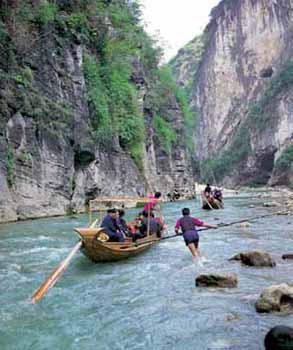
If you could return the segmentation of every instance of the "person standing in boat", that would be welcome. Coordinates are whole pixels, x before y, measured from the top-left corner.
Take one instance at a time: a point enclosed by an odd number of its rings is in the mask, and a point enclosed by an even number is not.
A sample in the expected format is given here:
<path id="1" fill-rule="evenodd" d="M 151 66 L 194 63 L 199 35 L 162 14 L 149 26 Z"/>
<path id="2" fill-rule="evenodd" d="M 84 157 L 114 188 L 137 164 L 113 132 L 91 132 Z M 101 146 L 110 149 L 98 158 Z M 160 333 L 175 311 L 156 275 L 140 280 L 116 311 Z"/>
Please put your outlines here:
<path id="1" fill-rule="evenodd" d="M 109 237 L 109 241 L 116 242 L 123 242 L 125 241 L 124 236 L 122 232 L 120 232 L 119 227 L 117 223 L 118 215 L 118 211 L 115 209 L 109 209 L 108 211 L 107 209 L 107 214 L 103 219 L 101 226 Z"/>
<path id="2" fill-rule="evenodd" d="M 196 218 L 190 216 L 190 208 L 182 208 L 182 214 L 184 216 L 177 220 L 175 227 L 176 234 L 179 234 L 179 230 L 181 229 L 185 243 L 188 247 L 194 259 L 200 257 L 199 244 L 199 236 L 195 226 L 201 226 L 209 228 L 217 228 L 217 225 L 208 224 Z"/>
<path id="3" fill-rule="evenodd" d="M 148 196 L 148 197 L 150 200 L 149 202 L 144 205 L 144 212 L 148 213 L 150 210 L 150 212 L 154 210 L 155 207 L 158 203 L 161 196 L 161 192 L 155 192 L 155 194 L 153 195 Z"/>
<path id="4" fill-rule="evenodd" d="M 205 188 L 204 193 L 205 197 L 208 198 L 211 196 L 212 189 L 208 183 Z"/>

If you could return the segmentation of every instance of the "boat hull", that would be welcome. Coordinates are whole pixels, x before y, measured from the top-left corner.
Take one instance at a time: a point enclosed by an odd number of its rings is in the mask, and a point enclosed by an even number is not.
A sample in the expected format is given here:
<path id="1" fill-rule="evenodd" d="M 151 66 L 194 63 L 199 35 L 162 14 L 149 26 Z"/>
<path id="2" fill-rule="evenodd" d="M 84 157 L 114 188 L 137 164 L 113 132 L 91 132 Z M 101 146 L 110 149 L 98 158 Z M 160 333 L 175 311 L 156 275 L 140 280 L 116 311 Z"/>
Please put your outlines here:
<path id="1" fill-rule="evenodd" d="M 208 210 L 215 209 L 224 209 L 224 207 L 223 202 L 220 201 L 216 199 L 213 199 L 213 201 L 206 202 L 209 200 L 205 199 L 205 201 L 203 201 L 202 209 Z"/>
<path id="2" fill-rule="evenodd" d="M 137 255 L 142 253 L 150 248 L 161 240 L 155 235 L 151 235 L 147 237 L 138 240 L 134 243 L 130 239 L 123 243 L 117 242 L 102 242 L 96 239 L 96 234 L 98 229 L 75 229 L 78 233 L 82 240 L 83 244 L 81 249 L 82 253 L 92 261 L 97 263 L 100 262 L 113 262 L 126 259 Z"/>

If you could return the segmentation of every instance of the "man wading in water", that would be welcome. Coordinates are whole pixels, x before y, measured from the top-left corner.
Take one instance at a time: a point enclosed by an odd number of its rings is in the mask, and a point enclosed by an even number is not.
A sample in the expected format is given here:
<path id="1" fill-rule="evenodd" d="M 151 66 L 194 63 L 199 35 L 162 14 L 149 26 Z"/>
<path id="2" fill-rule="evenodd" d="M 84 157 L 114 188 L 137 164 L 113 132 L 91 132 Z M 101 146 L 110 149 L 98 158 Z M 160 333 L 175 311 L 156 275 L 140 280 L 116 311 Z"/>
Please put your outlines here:
<path id="1" fill-rule="evenodd" d="M 200 257 L 200 253 L 198 247 L 199 241 L 199 237 L 198 233 L 196 229 L 196 226 L 203 226 L 209 228 L 217 228 L 217 225 L 215 225 L 207 224 L 200 220 L 190 216 L 190 209 L 188 208 L 184 208 L 183 210 L 182 208 L 182 213 L 183 217 L 177 220 L 176 224 L 175 229 L 176 234 L 179 234 L 179 229 L 181 228 L 186 246 L 188 246 L 189 249 L 192 255 L 194 260 Z"/>

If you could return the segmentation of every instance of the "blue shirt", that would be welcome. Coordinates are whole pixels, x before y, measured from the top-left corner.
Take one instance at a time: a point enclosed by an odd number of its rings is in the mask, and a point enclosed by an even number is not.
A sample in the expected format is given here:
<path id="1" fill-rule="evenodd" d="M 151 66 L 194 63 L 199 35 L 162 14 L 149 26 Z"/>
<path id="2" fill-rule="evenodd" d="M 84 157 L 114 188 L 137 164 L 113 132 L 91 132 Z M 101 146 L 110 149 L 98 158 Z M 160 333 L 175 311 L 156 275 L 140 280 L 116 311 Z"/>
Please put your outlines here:
<path id="1" fill-rule="evenodd" d="M 101 227 L 103 227 L 106 233 L 110 235 L 111 236 L 116 234 L 117 232 L 117 224 L 115 219 L 108 214 L 108 215 L 105 216 L 101 224 Z"/>

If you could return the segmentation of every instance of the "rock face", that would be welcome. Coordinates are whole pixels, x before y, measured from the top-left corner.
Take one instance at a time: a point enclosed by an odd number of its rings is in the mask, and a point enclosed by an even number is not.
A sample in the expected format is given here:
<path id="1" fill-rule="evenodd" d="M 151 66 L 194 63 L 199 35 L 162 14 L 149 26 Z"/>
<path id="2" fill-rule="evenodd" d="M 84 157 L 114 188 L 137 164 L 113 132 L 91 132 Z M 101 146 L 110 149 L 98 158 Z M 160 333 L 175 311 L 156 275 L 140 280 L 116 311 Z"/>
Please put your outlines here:
<path id="1" fill-rule="evenodd" d="M 194 88 L 194 76 L 196 75 L 199 65 L 201 61 L 205 46 L 205 36 L 203 35 L 195 38 L 191 41 L 179 51 L 175 57 L 168 63 L 171 68 L 173 73 L 177 80 L 177 83 L 184 87 L 188 94 L 192 93 L 192 89 Z"/>
<path id="2" fill-rule="evenodd" d="M 199 287 L 210 287 L 229 288 L 233 288 L 237 287 L 238 282 L 237 275 L 235 274 L 225 274 L 214 273 L 210 274 L 203 274 L 198 276 L 195 281 L 195 285 Z"/>
<path id="3" fill-rule="evenodd" d="M 262 251 L 253 251 L 249 252 L 240 253 L 228 260 L 235 260 L 240 261 L 244 264 L 248 266 L 263 267 L 275 267 L 276 265 L 275 261 L 272 258 L 269 253 Z"/>
<path id="4" fill-rule="evenodd" d="M 192 108 L 198 110 L 198 117 L 195 139 L 197 143 L 196 154 L 202 165 L 202 177 L 213 179 L 213 173 L 217 180 L 227 185 L 251 184 L 292 185 L 293 175 L 293 157 L 292 148 L 293 126 L 293 66 L 292 62 L 293 48 L 292 34 L 293 8 L 292 0 L 277 1 L 265 0 L 224 0 L 211 12 L 211 20 L 204 33 L 205 45 L 200 64 L 196 64 L 196 71 L 193 75 L 192 90 L 190 96 Z M 185 78 L 181 71 L 192 71 L 194 63 L 190 58 L 188 63 L 179 61 L 171 64 L 176 67 L 174 74 L 179 81 Z"/>
<path id="5" fill-rule="evenodd" d="M 270 312 L 275 312 L 273 311 L 281 312 L 285 311 L 293 312 L 293 287 L 288 285 L 284 283 L 285 284 L 275 285 L 271 286 L 265 289 L 260 296 L 255 305 L 257 311 L 261 313 Z"/>
<path id="6" fill-rule="evenodd" d="M 146 70 L 157 69 L 156 63 L 144 63 L 138 54 L 132 57 L 132 74 L 131 79 L 144 124 L 146 137 L 140 144 L 140 156 L 134 157 L 129 150 L 122 147 L 118 137 L 114 137 L 104 148 L 99 145 L 95 131 L 97 120 L 92 112 L 93 106 L 87 84 L 85 70 L 85 57 L 91 55 L 97 59 L 94 53 L 102 49 L 91 45 L 98 45 L 106 27 L 109 32 L 107 38 L 117 35 L 118 28 L 105 16 L 87 18 L 82 9 L 71 13 L 76 6 L 90 6 L 88 2 L 76 2 L 58 1 L 53 4 L 46 2 L 49 11 L 51 6 L 59 6 L 60 11 L 54 21 L 38 15 L 39 1 L 30 2 L 23 5 L 21 1 L 13 1 L 10 9 L 9 4 L 2 4 L 0 19 L 0 51 L 6 53 L 0 56 L 0 194 L 0 222 L 54 215 L 64 215 L 70 207 L 78 211 L 83 211 L 85 202 L 98 196 L 139 196 L 155 191 L 160 191 L 165 195 L 176 187 L 184 199 L 192 196 L 194 183 L 189 156 L 184 140 L 184 118 L 179 103 L 173 95 L 166 93 L 166 102 L 161 109 L 177 135 L 177 142 L 172 144 L 170 152 L 166 152 L 155 135 L 152 119 L 155 113 L 152 106 L 147 105 L 148 97 L 152 95 L 154 80 Z M 21 6 L 31 6 L 25 10 L 25 14 L 31 13 L 34 19 L 23 14 Z M 14 11 L 16 17 L 12 20 L 8 15 Z M 125 6 L 118 1 L 113 6 Z M 103 100 L 100 104 L 98 108 L 104 109 Z M 115 2 L 105 2 L 105 7 L 110 5 Z M 87 23 L 82 26 L 81 18 Z M 92 8 L 98 2 L 92 1 Z M 145 49 L 142 45 L 136 51 Z M 122 8 L 123 14 L 128 9 Z"/>
<path id="7" fill-rule="evenodd" d="M 293 328 L 285 326 L 286 325 L 279 325 L 274 327 L 266 334 L 264 342 L 265 348 L 267 350 L 286 350 L 293 349 Z"/>

